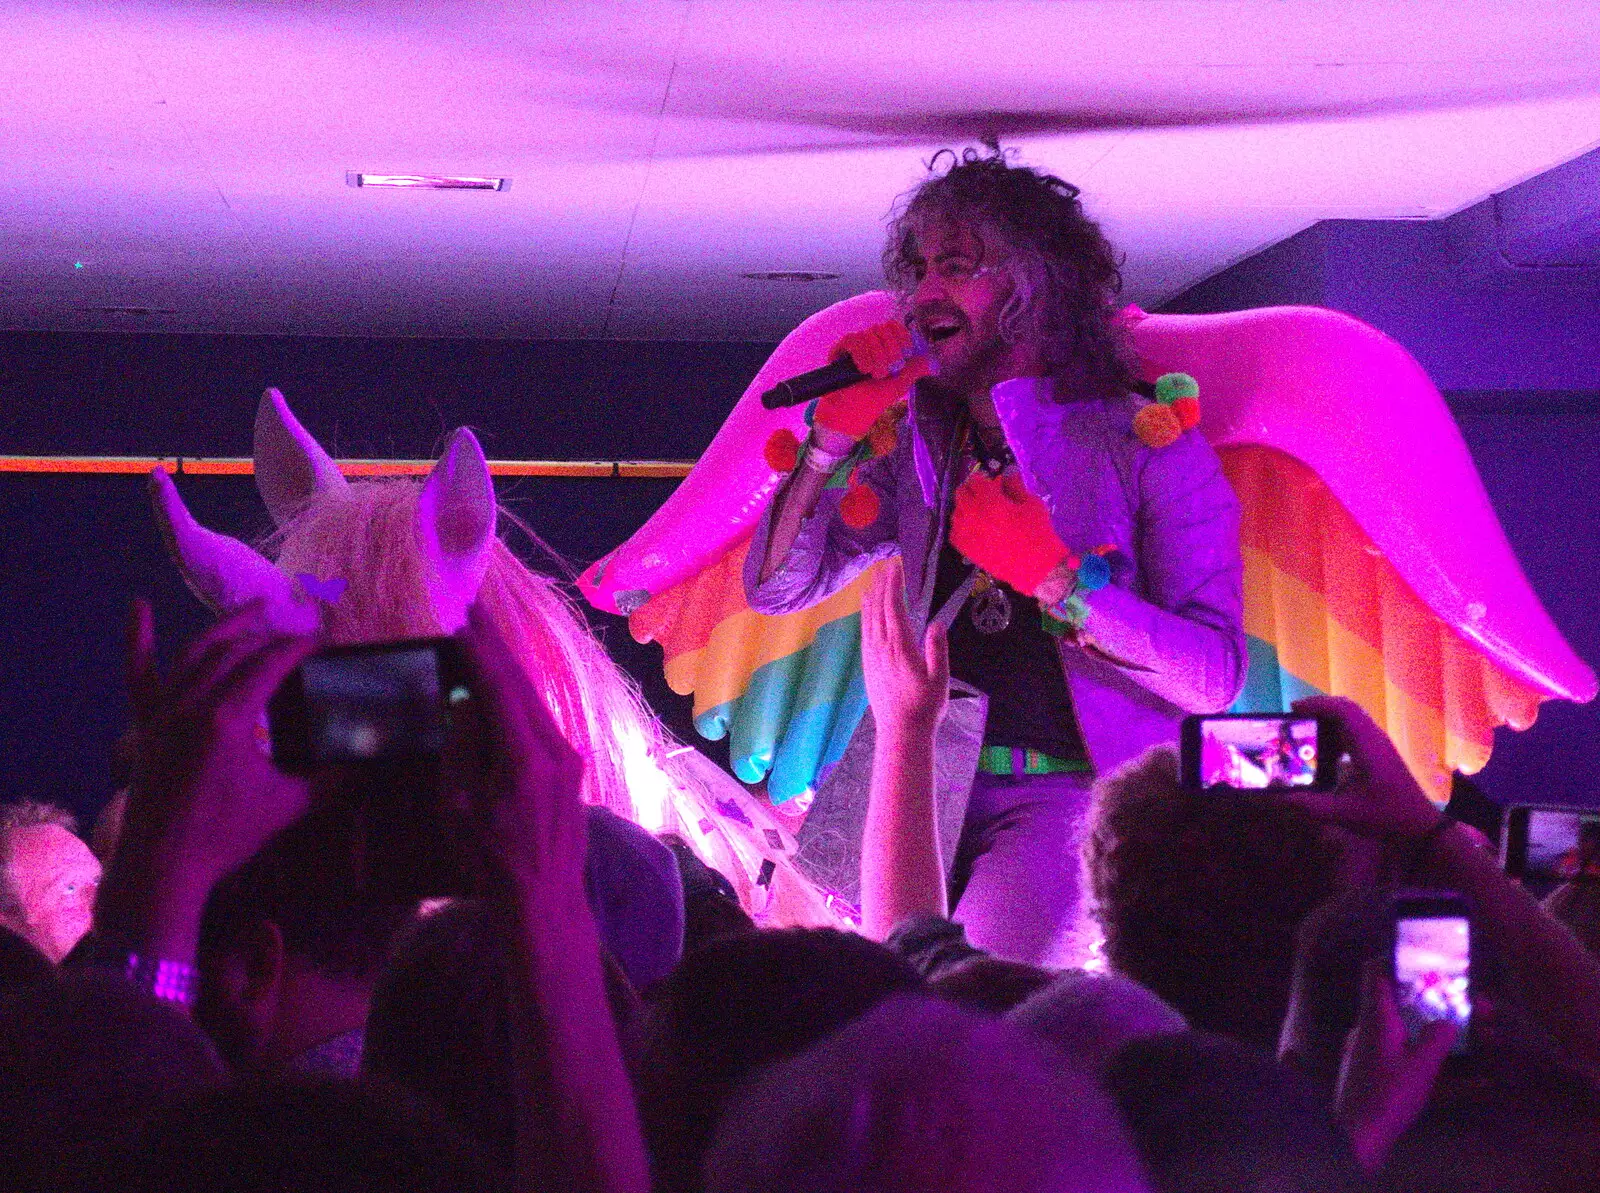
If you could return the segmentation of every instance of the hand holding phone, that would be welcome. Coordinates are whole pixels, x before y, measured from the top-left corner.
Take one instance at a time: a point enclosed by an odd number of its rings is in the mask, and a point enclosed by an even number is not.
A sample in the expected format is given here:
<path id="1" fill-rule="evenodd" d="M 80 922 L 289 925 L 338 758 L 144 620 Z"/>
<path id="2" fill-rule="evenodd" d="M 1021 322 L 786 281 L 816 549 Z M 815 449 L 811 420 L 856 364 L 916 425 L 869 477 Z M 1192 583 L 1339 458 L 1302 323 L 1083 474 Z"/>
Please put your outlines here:
<path id="1" fill-rule="evenodd" d="M 1424 1110 L 1448 1054 L 1461 1035 L 1454 1023 L 1442 1020 L 1409 1037 L 1399 1009 L 1396 988 L 1388 967 L 1369 962 L 1362 975 L 1360 1008 L 1355 1025 L 1347 1037 L 1342 1056 L 1335 1099 L 1337 1113 L 1363 1169 L 1371 1173 L 1382 1167 L 1392 1146 Z"/>
<path id="2" fill-rule="evenodd" d="M 458 643 L 448 637 L 323 649 L 302 662 L 275 692 L 267 709 L 273 761 L 286 772 L 304 774 L 334 766 L 370 767 L 407 760 L 437 759 L 446 745 L 452 709 L 471 695 Z"/>
<path id="3" fill-rule="evenodd" d="M 1438 828 L 1441 812 L 1426 796 L 1385 732 L 1353 701 L 1343 697 L 1315 696 L 1294 702 L 1295 715 L 1315 717 L 1321 725 L 1330 725 L 1336 741 L 1334 752 L 1346 754 L 1348 761 L 1332 790 L 1286 788 L 1282 796 L 1322 821 L 1338 825 L 1360 835 L 1390 841 L 1415 840 Z"/>

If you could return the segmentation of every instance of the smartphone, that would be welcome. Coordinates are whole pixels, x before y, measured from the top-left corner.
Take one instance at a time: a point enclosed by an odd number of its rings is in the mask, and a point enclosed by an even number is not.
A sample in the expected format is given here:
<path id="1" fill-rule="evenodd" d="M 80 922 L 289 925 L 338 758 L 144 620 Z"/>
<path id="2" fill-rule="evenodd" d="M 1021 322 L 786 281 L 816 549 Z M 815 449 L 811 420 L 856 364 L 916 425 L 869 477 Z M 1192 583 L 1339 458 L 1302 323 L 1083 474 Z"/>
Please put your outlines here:
<path id="1" fill-rule="evenodd" d="M 1454 892 L 1410 892 L 1396 896 L 1391 905 L 1393 974 L 1400 1014 L 1410 1036 L 1432 1021 L 1450 1020 L 1462 1029 L 1453 1051 L 1463 1052 L 1472 1011 L 1471 990 L 1471 918 L 1465 898 Z"/>
<path id="2" fill-rule="evenodd" d="M 1578 809 L 1567 807 L 1516 806 L 1508 809 L 1502 847 L 1502 863 L 1507 874 L 1514 877 L 1558 882 L 1600 879 L 1600 809 Z"/>
<path id="3" fill-rule="evenodd" d="M 268 726 L 273 762 L 288 773 L 307 773 L 330 766 L 367 766 L 436 758 L 444 747 L 452 707 L 471 697 L 459 644 L 448 637 L 326 649 L 306 659 L 281 685 L 268 704 Z"/>
<path id="4" fill-rule="evenodd" d="M 1198 790 L 1225 789 L 1246 791 L 1280 789 L 1330 791 L 1337 782 L 1338 751 L 1331 724 L 1310 716 L 1251 713 L 1185 717 L 1180 732 L 1181 781 L 1185 787 Z"/>

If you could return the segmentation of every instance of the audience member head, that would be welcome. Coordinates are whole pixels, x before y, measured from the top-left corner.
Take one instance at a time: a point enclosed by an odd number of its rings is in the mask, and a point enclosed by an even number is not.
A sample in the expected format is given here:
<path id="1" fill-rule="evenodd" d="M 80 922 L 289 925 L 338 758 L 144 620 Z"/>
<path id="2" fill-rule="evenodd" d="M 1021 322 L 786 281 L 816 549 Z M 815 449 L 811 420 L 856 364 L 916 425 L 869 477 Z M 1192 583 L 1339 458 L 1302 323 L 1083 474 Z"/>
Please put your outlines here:
<path id="1" fill-rule="evenodd" d="M 1185 1031 L 1188 1026 L 1180 1014 L 1154 994 L 1129 979 L 1113 974 L 1099 974 L 1069 969 L 1012 1011 L 1009 1018 L 1047 1040 L 1058 1052 L 1086 1071 L 1098 1076 L 1124 1044 L 1145 1037 Z"/>
<path id="2" fill-rule="evenodd" d="M 139 1116 L 169 1105 L 222 1079 L 223 1069 L 204 1035 L 177 1007 L 147 997 L 120 980 L 68 972 L 55 982 L 0 992 L 0 1160 L 0 1189 L 69 1188 L 94 1148 L 109 1135 L 133 1123 Z"/>
<path id="3" fill-rule="evenodd" d="M 70 813 L 46 803 L 25 800 L 0 807 L 0 925 L 22 937 L 54 963 L 59 963 L 89 930 L 102 867 L 87 845 L 75 835 L 76 823 Z"/>
<path id="4" fill-rule="evenodd" d="M 736 891 L 728 879 L 697 856 L 683 838 L 674 834 L 664 834 L 659 839 L 671 849 L 678 864 L 683 887 L 685 916 L 684 952 L 688 953 L 719 937 L 754 931 L 754 922 L 739 904 Z"/>
<path id="5" fill-rule="evenodd" d="M 471 1193 L 505 1187 L 505 1179 L 474 1157 L 465 1140 L 436 1113 L 389 1087 L 323 1078 L 271 1083 L 246 1082 L 201 1097 L 159 1115 L 114 1145 L 102 1167 L 102 1187 L 124 1193 L 275 1193 L 285 1190 L 312 1190 L 323 1193 Z"/>
<path id="6" fill-rule="evenodd" d="M 1113 1107 L 1089 1077 L 1054 1057 L 1028 1032 L 1006 1022 L 929 998 L 899 995 L 886 1001 L 811 1050 L 769 1069 L 754 1086 L 736 1096 L 719 1127 L 706 1164 L 708 1193 L 1124 1193 L 1145 1189 L 1139 1163 Z"/>
<path id="7" fill-rule="evenodd" d="M 499 1169 L 510 1170 L 515 1142 L 513 1046 L 514 928 L 494 906 L 473 900 L 454 900 L 414 922 L 397 943 L 394 954 L 373 995 L 361 1072 L 418 1093 L 440 1107 L 458 1127 L 484 1149 Z M 620 969 L 607 958 L 608 996 L 620 1032 L 626 1033 L 636 1009 L 636 997 Z M 544 1129 L 556 1130 L 552 1119 Z"/>
<path id="8" fill-rule="evenodd" d="M 924 983 L 906 962 L 885 947 L 860 936 L 829 929 L 788 929 L 731 936 L 713 941 L 685 958 L 676 972 L 658 988 L 647 1020 L 640 1088 L 641 1110 L 659 1188 L 675 1193 L 700 1188 L 703 1156 L 717 1121 L 736 1087 L 762 1068 L 797 1053 L 851 1021 L 893 993 L 919 991 Z"/>
<path id="9" fill-rule="evenodd" d="M 271 1072 L 283 1068 L 325 1069 L 336 1075 L 353 1076 L 359 1046 L 319 1053 L 316 1046 L 362 1031 L 373 991 L 396 934 L 411 913 L 410 906 L 364 896 L 359 864 L 360 844 L 356 814 L 348 805 L 330 802 L 278 834 L 251 860 L 218 883 L 211 893 L 202 918 L 198 957 L 201 980 L 196 1016 L 228 1063 L 249 1072 Z"/>
<path id="10" fill-rule="evenodd" d="M 1129 1042 L 1110 1060 L 1103 1078 L 1133 1136 L 1155 1193 L 1334 1193 L 1361 1188 L 1361 1175 L 1348 1142 L 1334 1120 L 1327 1100 L 1306 1081 L 1253 1048 L 1227 1038 L 1197 1031 L 1153 1036 Z"/>
<path id="11" fill-rule="evenodd" d="M 995 957 L 976 957 L 960 963 L 930 981 L 930 991 L 968 1009 L 997 1014 L 1009 1011 L 1049 985 L 1055 975 L 1052 971 Z"/>
<path id="12" fill-rule="evenodd" d="M 1098 782 L 1084 849 L 1088 882 L 1105 939 L 1105 956 L 1115 970 L 1149 988 L 1182 1013 L 1192 1026 L 1233 1036 L 1269 1050 L 1275 1048 L 1288 999 L 1297 925 L 1333 892 L 1339 857 L 1337 842 L 1303 812 L 1267 794 L 1232 792 L 1222 795 L 1186 789 L 1179 784 L 1177 752 L 1170 746 L 1157 746 Z"/>

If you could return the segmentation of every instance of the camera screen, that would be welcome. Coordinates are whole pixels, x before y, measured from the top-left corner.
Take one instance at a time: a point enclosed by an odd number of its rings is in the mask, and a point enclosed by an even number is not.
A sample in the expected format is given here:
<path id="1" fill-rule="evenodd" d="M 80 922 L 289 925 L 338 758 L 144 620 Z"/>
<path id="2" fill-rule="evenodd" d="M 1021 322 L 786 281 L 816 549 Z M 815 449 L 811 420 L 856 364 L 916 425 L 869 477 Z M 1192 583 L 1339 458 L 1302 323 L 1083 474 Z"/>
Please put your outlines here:
<path id="1" fill-rule="evenodd" d="M 1200 723 L 1200 779 L 1204 788 L 1219 785 L 1242 790 L 1313 786 L 1318 772 L 1317 721 L 1310 718 L 1263 717 L 1206 719 Z"/>
<path id="2" fill-rule="evenodd" d="M 1470 924 L 1466 918 L 1457 916 L 1400 919 L 1396 924 L 1394 968 L 1402 1017 L 1412 1031 L 1426 1022 L 1450 1019 L 1465 1028 L 1471 1014 L 1469 986 L 1470 954 Z"/>
<path id="3" fill-rule="evenodd" d="M 436 753 L 443 749 L 445 729 L 441 700 L 438 655 L 431 646 L 408 649 L 344 655 L 313 656 L 301 664 L 311 756 L 319 763 L 361 762 L 391 757 Z"/>
<path id="4" fill-rule="evenodd" d="M 1589 812 L 1529 809 L 1528 814 L 1524 873 L 1531 876 L 1561 880 L 1600 877 L 1600 812 Z"/>

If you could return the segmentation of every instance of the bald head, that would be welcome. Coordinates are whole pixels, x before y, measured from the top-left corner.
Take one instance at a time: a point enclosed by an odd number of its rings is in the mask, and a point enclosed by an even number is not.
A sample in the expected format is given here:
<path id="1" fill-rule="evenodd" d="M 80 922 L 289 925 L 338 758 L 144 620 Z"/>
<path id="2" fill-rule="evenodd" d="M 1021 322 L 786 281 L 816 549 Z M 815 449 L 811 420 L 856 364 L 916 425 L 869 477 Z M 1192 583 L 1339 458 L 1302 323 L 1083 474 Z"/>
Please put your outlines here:
<path id="1" fill-rule="evenodd" d="M 24 805 L 6 809 L 0 820 L 0 925 L 20 935 L 55 963 L 59 963 L 89 930 L 102 867 L 88 846 L 71 831 L 71 816 L 44 805 Z"/>

